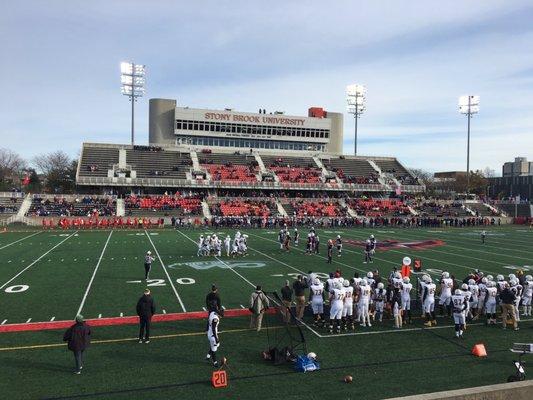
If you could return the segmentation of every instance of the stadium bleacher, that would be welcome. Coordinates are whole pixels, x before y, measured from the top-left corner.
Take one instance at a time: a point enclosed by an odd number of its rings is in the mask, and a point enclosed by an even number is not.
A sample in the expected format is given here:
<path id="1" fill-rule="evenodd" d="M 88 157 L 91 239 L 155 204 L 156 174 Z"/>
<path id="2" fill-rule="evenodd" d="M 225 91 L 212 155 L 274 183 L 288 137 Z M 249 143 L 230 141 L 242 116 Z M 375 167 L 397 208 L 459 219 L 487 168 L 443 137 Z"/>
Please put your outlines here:
<path id="1" fill-rule="evenodd" d="M 17 213 L 20 207 L 22 200 L 20 197 L 2 196 L 0 196 L 0 213 L 6 215 L 8 215 Z"/>
<path id="2" fill-rule="evenodd" d="M 34 195 L 31 204 L 28 215 L 33 216 L 49 217 L 52 216 L 56 217 L 77 216 L 109 216 L 116 215 L 116 198 L 105 196 L 50 196 Z"/>
<path id="3" fill-rule="evenodd" d="M 119 147 L 91 146 L 83 146 L 80 161 L 79 174 L 80 176 L 101 177 L 108 177 L 108 170 L 112 169 L 113 165 L 118 163 L 119 157 Z"/>
<path id="4" fill-rule="evenodd" d="M 211 214 L 215 216 L 243 216 L 266 217 L 277 213 L 277 208 L 275 202 L 270 199 L 240 199 L 230 199 L 213 202 L 210 207 Z"/>
<path id="5" fill-rule="evenodd" d="M 370 184 L 379 183 L 378 178 L 378 173 L 367 160 L 359 159 L 331 158 L 321 160 L 325 168 L 329 171 L 336 173 L 338 177 L 345 183 Z"/>
<path id="6" fill-rule="evenodd" d="M 461 202 L 448 201 L 436 200 L 423 200 L 416 203 L 415 207 L 420 215 L 424 216 L 447 217 L 470 217 L 473 216 L 469 213 Z"/>
<path id="7" fill-rule="evenodd" d="M 173 215 L 192 215 L 197 216 L 202 213 L 202 208 L 201 203 L 202 199 L 200 195 L 194 195 L 190 196 L 183 194 L 177 193 L 174 195 L 128 195 L 124 200 L 126 212 L 127 215 L 152 215 L 161 216 L 169 214 L 171 211 Z"/>
<path id="8" fill-rule="evenodd" d="M 262 159 L 265 166 L 276 174 L 281 182 L 306 183 L 317 183 L 321 182 L 322 171 L 311 157 L 261 156 Z"/>
<path id="9" fill-rule="evenodd" d="M 407 216 L 411 214 L 409 208 L 401 200 L 395 199 L 382 199 L 363 198 L 359 199 L 347 199 L 346 201 L 348 206 L 352 209 L 360 216 L 372 217 L 385 216 L 390 217 L 403 216 Z"/>
<path id="10" fill-rule="evenodd" d="M 296 199 L 283 202 L 283 206 L 289 217 L 293 217 L 294 216 L 299 218 L 304 217 L 343 217 L 347 215 L 347 210 L 336 201 L 332 200 L 318 200 Z"/>
<path id="11" fill-rule="evenodd" d="M 156 178 L 161 177 L 177 179 L 186 179 L 186 174 L 192 165 L 192 161 L 189 153 L 185 153 L 165 150 L 153 151 L 148 151 L 137 149 L 128 149 L 126 152 L 126 162 L 136 173 L 138 178 Z"/>

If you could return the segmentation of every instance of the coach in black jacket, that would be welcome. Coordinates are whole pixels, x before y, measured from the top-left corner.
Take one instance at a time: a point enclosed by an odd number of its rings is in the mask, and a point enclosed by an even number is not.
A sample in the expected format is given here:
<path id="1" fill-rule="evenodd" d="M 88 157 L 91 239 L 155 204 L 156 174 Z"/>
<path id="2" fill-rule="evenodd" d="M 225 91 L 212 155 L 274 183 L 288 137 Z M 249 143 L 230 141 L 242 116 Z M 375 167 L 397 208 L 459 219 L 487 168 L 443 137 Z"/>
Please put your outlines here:
<path id="1" fill-rule="evenodd" d="M 91 330 L 89 326 L 85 323 L 82 315 L 77 315 L 75 320 L 76 322 L 64 333 L 63 341 L 68 342 L 68 349 L 74 353 L 76 368 L 74 373 L 80 374 L 83 367 L 83 354 L 89 345 L 90 341 Z"/>
<path id="2" fill-rule="evenodd" d="M 137 314 L 140 320 L 139 343 L 149 343 L 150 327 L 152 317 L 155 313 L 155 304 L 149 289 L 145 289 L 144 294 L 139 300 L 136 307 Z"/>

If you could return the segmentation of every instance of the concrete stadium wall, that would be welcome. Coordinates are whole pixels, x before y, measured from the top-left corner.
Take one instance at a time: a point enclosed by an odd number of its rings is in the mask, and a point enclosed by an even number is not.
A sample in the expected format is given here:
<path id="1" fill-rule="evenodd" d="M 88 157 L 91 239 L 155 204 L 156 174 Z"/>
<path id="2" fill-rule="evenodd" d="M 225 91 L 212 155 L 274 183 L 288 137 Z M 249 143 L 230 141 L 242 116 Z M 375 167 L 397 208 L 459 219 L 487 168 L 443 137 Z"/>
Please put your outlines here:
<path id="1" fill-rule="evenodd" d="M 456 390 L 431 393 L 404 397 L 397 397 L 386 400 L 533 400 L 533 380 L 526 380 L 526 381 L 493 385 Z"/>

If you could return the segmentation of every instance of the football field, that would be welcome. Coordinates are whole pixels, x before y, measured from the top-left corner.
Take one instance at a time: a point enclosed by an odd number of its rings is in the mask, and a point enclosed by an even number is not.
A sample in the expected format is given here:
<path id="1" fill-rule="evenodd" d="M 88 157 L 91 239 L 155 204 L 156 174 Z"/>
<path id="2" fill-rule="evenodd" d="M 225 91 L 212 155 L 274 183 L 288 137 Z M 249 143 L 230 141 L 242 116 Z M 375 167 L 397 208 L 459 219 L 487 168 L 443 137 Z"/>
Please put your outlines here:
<path id="1" fill-rule="evenodd" d="M 289 252 L 281 251 L 277 242 L 277 230 L 240 230 L 248 235 L 248 256 L 236 258 L 196 256 L 199 234 L 235 235 L 234 229 L 32 231 L 26 230 L 0 233 L 0 329 L 15 325 L 72 320 L 78 312 L 88 319 L 120 319 L 135 315 L 135 304 L 146 286 L 152 290 L 159 314 L 205 312 L 205 296 L 213 283 L 218 285 L 225 310 L 245 310 L 255 285 L 262 284 L 264 291 L 278 291 L 286 281 L 313 270 L 322 278 L 338 268 L 347 277 L 377 269 L 385 279 L 393 267 L 400 267 L 404 255 L 421 261 L 423 271 L 437 279 L 444 270 L 461 280 L 475 268 L 491 275 L 515 273 L 517 269 L 533 272 L 533 232 L 526 228 L 503 226 L 489 229 L 486 244 L 481 243 L 479 229 L 470 228 L 364 229 L 317 229 L 321 244 L 319 255 L 305 255 L 304 247 L 305 228 L 300 228 L 302 240 Z M 72 375 L 72 360 L 61 341 L 63 330 L 0 332 L 0 375 L 11 378 L 0 381 L 0 392 L 11 398 L 71 398 L 77 396 L 106 399 L 187 398 L 200 395 L 204 398 L 322 398 L 333 394 L 340 398 L 362 398 L 375 399 L 503 382 L 513 372 L 512 355 L 508 350 L 513 342 L 533 342 L 533 322 L 523 319 L 520 331 L 502 330 L 500 325 L 487 327 L 480 321 L 470 324 L 462 341 L 454 340 L 452 320 L 439 318 L 437 327 L 425 328 L 420 318 L 396 331 L 390 319 L 340 334 L 329 335 L 326 330 L 307 325 L 303 327 L 308 349 L 317 353 L 322 365 L 321 371 L 307 374 L 294 373 L 289 366 L 273 366 L 262 361 L 259 355 L 266 345 L 266 332 L 249 331 L 247 317 L 227 317 L 221 321 L 221 354 L 229 358 L 229 388 L 214 390 L 209 383 L 212 368 L 204 359 L 207 347 L 204 319 L 191 319 L 153 324 L 153 341 L 148 345 L 136 344 L 136 325 L 120 325 L 95 327 L 83 375 Z M 373 264 L 363 264 L 362 242 L 373 233 L 380 244 Z M 334 255 L 333 264 L 326 264 L 326 242 L 341 234 L 344 244 L 342 256 Z M 469 354 L 474 343 L 485 343 L 490 355 L 480 360 Z M 144 280 L 144 255 L 149 249 L 155 257 L 149 281 Z M 340 381 L 345 374 L 354 376 L 354 384 L 346 385 Z"/>

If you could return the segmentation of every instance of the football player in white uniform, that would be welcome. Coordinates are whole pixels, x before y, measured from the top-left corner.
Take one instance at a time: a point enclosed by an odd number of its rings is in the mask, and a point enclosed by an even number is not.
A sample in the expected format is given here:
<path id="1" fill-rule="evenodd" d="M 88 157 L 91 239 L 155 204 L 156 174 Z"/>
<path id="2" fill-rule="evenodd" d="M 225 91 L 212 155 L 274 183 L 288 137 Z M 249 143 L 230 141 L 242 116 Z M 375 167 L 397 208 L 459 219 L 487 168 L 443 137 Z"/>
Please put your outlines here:
<path id="1" fill-rule="evenodd" d="M 465 318 L 464 329 L 462 330 L 466 330 L 466 318 L 470 313 L 470 302 L 472 295 L 466 283 L 463 283 L 461 286 L 460 291 L 461 289 L 461 294 L 465 297 L 466 301 Z"/>
<path id="2" fill-rule="evenodd" d="M 451 311 L 450 307 L 453 285 L 453 281 L 450 277 L 448 272 L 444 271 L 442 274 L 441 283 L 440 281 L 441 291 L 439 301 L 440 310 L 441 316 L 445 315 L 444 309 L 446 308 L 447 314 L 451 316 Z"/>
<path id="3" fill-rule="evenodd" d="M 474 319 L 478 319 L 480 316 L 484 315 L 485 308 L 485 304 L 487 297 L 487 287 L 488 279 L 485 277 L 483 277 L 478 285 L 479 293 L 478 303 L 477 310 L 477 314 Z"/>
<path id="4" fill-rule="evenodd" d="M 520 321 L 519 310 L 519 306 L 522 298 L 523 290 L 523 286 L 521 285 L 520 284 L 518 279 L 514 276 L 510 281 L 510 289 L 511 291 L 515 296 L 516 297 L 514 305 L 516 318 L 517 321 Z"/>
<path id="5" fill-rule="evenodd" d="M 465 329 L 466 312 L 468 301 L 464 294 L 462 290 L 456 289 L 455 293 L 452 297 L 451 301 L 453 310 L 453 316 L 455 327 L 455 336 L 458 338 L 462 338 L 463 332 Z"/>
<path id="6" fill-rule="evenodd" d="M 496 304 L 497 292 L 496 283 L 492 281 L 487 282 L 487 292 L 485 304 L 485 311 L 487 318 L 487 324 L 496 324 Z"/>
<path id="7" fill-rule="evenodd" d="M 376 290 L 374 291 L 373 298 L 375 309 L 376 315 L 376 319 L 382 322 L 384 309 L 384 306 L 386 298 L 386 289 L 384 288 L 384 284 L 380 282 L 377 286 Z"/>
<path id="8" fill-rule="evenodd" d="M 206 357 L 207 360 L 211 360 L 214 367 L 218 367 L 218 363 L 216 353 L 220 345 L 220 342 L 218 334 L 218 329 L 220 318 L 216 311 L 212 310 L 209 314 L 207 326 L 207 336 L 209 344 L 209 351 Z"/>
<path id="9" fill-rule="evenodd" d="M 334 324 L 337 333 L 340 333 L 340 327 L 342 316 L 343 309 L 344 305 L 344 301 L 345 293 L 341 285 L 336 281 L 332 283 L 333 289 L 330 290 L 330 317 L 329 332 L 333 334 Z"/>
<path id="10" fill-rule="evenodd" d="M 410 282 L 410 278 L 404 276 L 401 291 L 401 301 L 402 309 L 407 316 L 406 318 L 404 314 L 403 320 L 404 324 L 407 319 L 408 323 L 411 324 L 412 320 L 410 307 L 411 303 L 411 299 L 410 294 L 413 286 Z"/>
<path id="11" fill-rule="evenodd" d="M 353 312 L 353 302 L 354 298 L 353 294 L 354 290 L 353 286 L 350 286 L 349 280 L 343 279 L 343 285 L 345 294 L 344 301 L 342 316 L 342 321 L 344 330 L 347 330 L 349 328 L 353 330 L 354 329 Z"/>
<path id="12" fill-rule="evenodd" d="M 469 310 L 470 316 L 473 320 L 478 318 L 477 317 L 479 298 L 479 288 L 474 279 L 469 279 L 468 284 L 468 289 L 471 294 L 469 306 Z"/>
<path id="13" fill-rule="evenodd" d="M 432 282 L 432 278 L 430 276 L 426 276 L 426 279 L 423 286 L 422 300 L 423 310 L 426 317 L 426 321 L 423 325 L 430 327 L 437 324 L 436 319 L 434 308 L 435 303 L 435 299 L 436 285 Z"/>
<path id="14" fill-rule="evenodd" d="M 324 325 L 323 311 L 324 301 L 324 286 L 319 279 L 315 277 L 312 282 L 313 282 L 310 288 L 311 306 L 314 316 L 314 323 L 317 327 L 319 324 Z"/>
<path id="15" fill-rule="evenodd" d="M 523 316 L 532 316 L 531 310 L 532 306 L 531 307 L 533 295 L 533 275 L 526 275 L 523 287 L 522 306 L 523 304 Z"/>
<path id="16" fill-rule="evenodd" d="M 391 282 L 394 289 L 402 290 L 401 289 L 403 283 L 402 274 L 398 271 L 396 271 L 393 275 Z"/>
<path id="17" fill-rule="evenodd" d="M 299 240 L 300 235 L 297 229 L 298 228 L 294 228 L 294 245 L 297 246 L 298 246 Z"/>
<path id="18" fill-rule="evenodd" d="M 231 237 L 228 235 L 227 235 L 224 241 L 224 244 L 227 256 L 228 258 L 231 254 Z"/>
<path id="19" fill-rule="evenodd" d="M 371 288 L 366 279 L 362 279 L 360 283 L 359 306 L 359 319 L 363 327 L 367 325 L 371 328 L 369 309 L 371 294 Z"/>
<path id="20" fill-rule="evenodd" d="M 197 256 L 199 257 L 203 255 L 202 253 L 203 249 L 204 241 L 204 237 L 205 236 L 201 235 L 198 242 L 198 247 Z"/>

